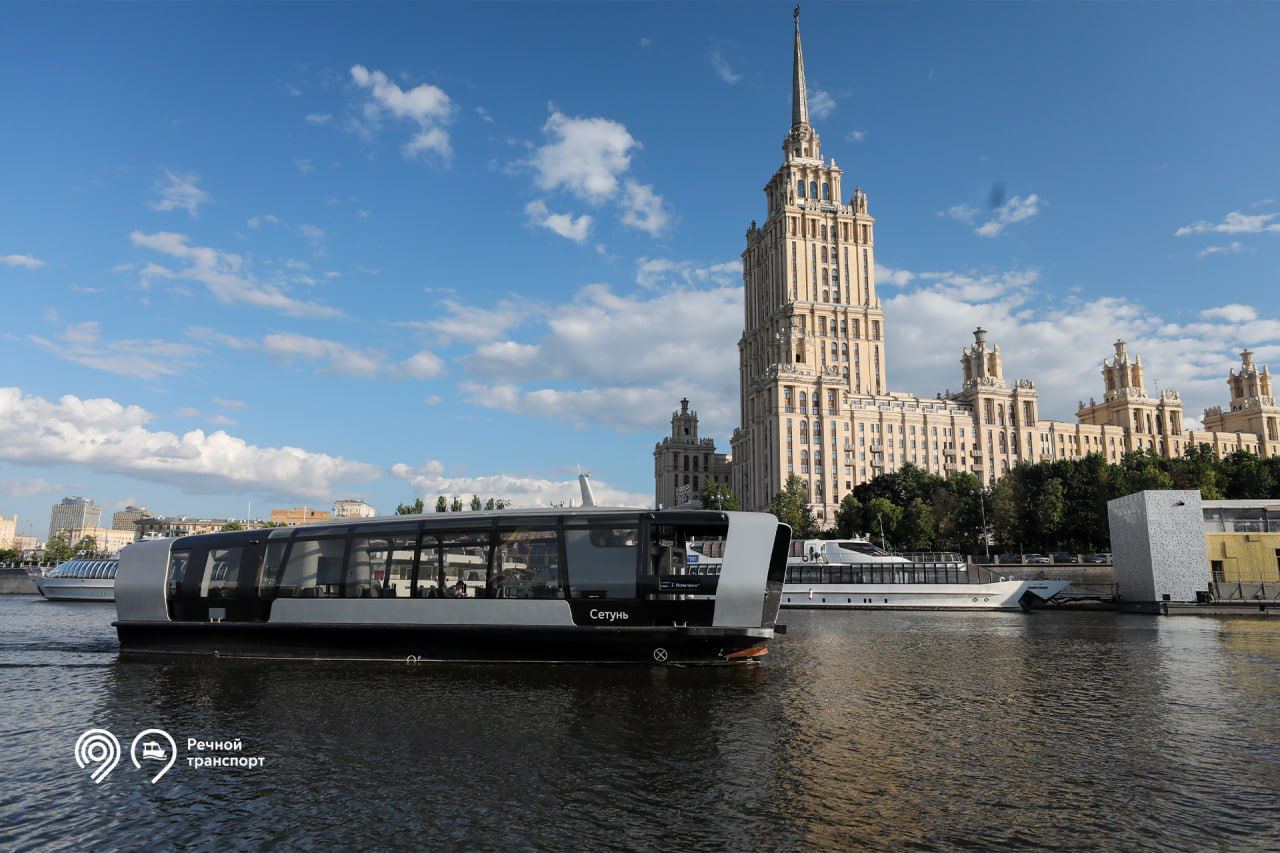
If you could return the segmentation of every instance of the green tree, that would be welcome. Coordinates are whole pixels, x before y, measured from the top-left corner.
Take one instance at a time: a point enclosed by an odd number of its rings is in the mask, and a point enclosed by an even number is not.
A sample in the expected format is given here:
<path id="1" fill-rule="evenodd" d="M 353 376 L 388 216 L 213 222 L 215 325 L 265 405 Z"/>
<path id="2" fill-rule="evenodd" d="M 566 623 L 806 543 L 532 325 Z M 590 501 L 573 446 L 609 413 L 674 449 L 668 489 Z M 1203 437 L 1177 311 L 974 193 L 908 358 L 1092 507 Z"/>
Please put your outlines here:
<path id="1" fill-rule="evenodd" d="M 800 539 L 812 537 L 818 528 L 809 504 L 809 499 L 806 485 L 796 474 L 790 474 L 783 490 L 775 495 L 770 502 L 769 509 L 780 521 L 791 526 L 793 538 Z"/>
<path id="2" fill-rule="evenodd" d="M 448 503 L 447 498 L 443 495 L 439 495 L 435 505 L 435 512 L 440 513 L 448 512 Z"/>
<path id="3" fill-rule="evenodd" d="M 1271 466 L 1255 454 L 1244 451 L 1235 451 L 1221 460 L 1220 467 L 1228 495 L 1231 499 L 1268 499 L 1277 493 L 1277 483 L 1272 473 Z"/>
<path id="4" fill-rule="evenodd" d="M 860 526 L 862 515 L 862 507 L 854 493 L 848 493 L 842 500 L 837 510 L 836 521 L 836 532 L 841 537 L 853 537 L 860 534 Z"/>
<path id="5" fill-rule="evenodd" d="M 489 497 L 485 503 L 484 509 L 488 511 L 492 511 L 496 508 L 495 501 L 494 497 Z"/>
<path id="6" fill-rule="evenodd" d="M 258 522 L 259 528 L 264 529 L 283 527 L 287 526 L 287 524 L 283 522 L 273 521 L 267 521 L 265 522 Z"/>
<path id="7" fill-rule="evenodd" d="M 224 524 L 220 529 L 221 532 L 228 532 L 244 530 L 245 528 L 243 524 L 239 521 L 231 520 Z"/>
<path id="8" fill-rule="evenodd" d="M 997 482 L 991 491 L 988 509 L 988 516 L 994 538 L 1004 548 L 1020 546 L 1023 540 L 1022 529 L 1019 507 L 1012 473 Z"/>
<path id="9" fill-rule="evenodd" d="M 420 514 L 424 512 L 425 506 L 422 497 L 417 497 L 412 504 L 398 503 L 394 514 L 407 515 Z"/>
<path id="10" fill-rule="evenodd" d="M 81 556 L 92 556 L 97 554 L 99 549 L 97 538 L 91 535 L 87 535 L 77 542 L 73 549 L 74 554 Z"/>
<path id="11" fill-rule="evenodd" d="M 0 563 L 19 562 L 22 555 L 20 550 L 9 548 L 0 549 Z"/>
<path id="12" fill-rule="evenodd" d="M 704 483 L 697 497 L 705 508 L 726 511 L 741 511 L 741 503 L 739 497 L 726 485 L 720 484 L 709 480 Z"/>
<path id="13" fill-rule="evenodd" d="M 450 512 L 462 512 L 464 507 L 463 503 L 460 497 L 455 496 L 450 504 Z"/>
<path id="14" fill-rule="evenodd" d="M 910 551 L 925 551 L 933 547 L 937 531 L 937 522 L 931 507 L 922 499 L 918 497 L 913 499 L 901 514 L 898 522 L 895 526 L 895 536 L 900 548 Z"/>
<path id="15" fill-rule="evenodd" d="M 67 539 L 66 531 L 60 531 L 49 539 L 44 550 L 43 560 L 47 563 L 59 564 L 71 559 L 75 554 Z"/>
<path id="16" fill-rule="evenodd" d="M 478 511 L 482 509 L 483 503 L 479 496 L 474 493 L 471 499 L 469 505 L 471 511 Z"/>
<path id="17" fill-rule="evenodd" d="M 495 503 L 495 509 L 501 510 L 505 509 L 511 506 L 512 502 L 507 499 L 497 499 Z"/>
<path id="18" fill-rule="evenodd" d="M 1124 454 L 1121 464 L 1124 474 L 1124 484 L 1125 494 L 1146 490 L 1165 490 L 1173 488 L 1173 478 L 1166 469 L 1164 460 L 1152 451 L 1135 451 Z"/>
<path id="19" fill-rule="evenodd" d="M 1050 551 L 1059 544 L 1061 536 L 1066 504 L 1065 489 L 1060 479 L 1053 478 L 1046 481 L 1040 490 L 1038 499 L 1030 509 L 1034 525 L 1035 536 L 1043 548 Z"/>
<path id="20" fill-rule="evenodd" d="M 886 538 L 896 530 L 904 511 L 901 507 L 884 497 L 875 497 L 868 503 L 863 517 L 868 523 L 868 533 L 874 537 L 879 537 L 882 547 L 889 548 L 889 543 Z"/>

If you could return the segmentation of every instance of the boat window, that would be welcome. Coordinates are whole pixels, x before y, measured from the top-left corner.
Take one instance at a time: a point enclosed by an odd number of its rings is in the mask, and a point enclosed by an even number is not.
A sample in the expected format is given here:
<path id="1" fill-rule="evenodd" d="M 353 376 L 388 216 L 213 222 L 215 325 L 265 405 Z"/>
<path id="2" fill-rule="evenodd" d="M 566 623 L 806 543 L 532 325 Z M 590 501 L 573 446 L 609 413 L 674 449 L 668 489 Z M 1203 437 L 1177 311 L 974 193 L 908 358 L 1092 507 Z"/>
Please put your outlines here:
<path id="1" fill-rule="evenodd" d="M 665 584 L 663 579 L 681 576 L 718 576 L 723 560 L 727 531 L 727 523 L 691 526 L 679 525 L 651 525 L 645 572 L 658 578 L 657 584 L 660 591 L 673 591 L 682 585 Z"/>
<path id="2" fill-rule="evenodd" d="M 494 596 L 500 598 L 561 598 L 563 594 L 560 583 L 559 535 L 557 530 L 522 527 L 513 530 L 499 531 L 499 542 L 495 561 Z"/>
<path id="3" fill-rule="evenodd" d="M 316 539 L 301 538 L 293 541 L 278 584 L 277 597 L 336 597 L 339 593 L 342 581 L 344 554 L 346 543 L 345 538 Z"/>
<path id="4" fill-rule="evenodd" d="M 170 557 L 167 576 L 167 583 L 168 605 L 170 617 L 175 619 L 180 617 L 182 585 L 185 579 L 190 558 L 190 551 L 172 551 Z"/>
<path id="5" fill-rule="evenodd" d="M 274 597 L 283 566 L 289 540 L 283 539 L 278 539 L 269 542 L 266 548 L 258 590 L 260 598 L 267 599 Z"/>
<path id="6" fill-rule="evenodd" d="M 442 576 L 443 587 L 440 593 L 447 597 L 485 597 L 486 593 L 491 535 L 489 531 L 443 533 L 437 541 L 437 565 L 443 568 Z M 458 585 L 460 579 L 467 593 L 462 594 Z"/>
<path id="7" fill-rule="evenodd" d="M 565 544 L 571 598 L 636 599 L 636 587 L 639 546 L 639 530 L 634 527 L 592 527 L 583 529 L 565 529 Z"/>
<path id="8" fill-rule="evenodd" d="M 364 598 L 409 597 L 412 586 L 413 561 L 417 548 L 417 531 L 403 531 L 374 536 L 352 536 L 344 596 Z"/>
<path id="9" fill-rule="evenodd" d="M 202 598 L 221 599 L 239 597 L 239 585 L 241 562 L 243 549 L 238 547 L 225 549 L 209 549 L 200 590 Z"/>

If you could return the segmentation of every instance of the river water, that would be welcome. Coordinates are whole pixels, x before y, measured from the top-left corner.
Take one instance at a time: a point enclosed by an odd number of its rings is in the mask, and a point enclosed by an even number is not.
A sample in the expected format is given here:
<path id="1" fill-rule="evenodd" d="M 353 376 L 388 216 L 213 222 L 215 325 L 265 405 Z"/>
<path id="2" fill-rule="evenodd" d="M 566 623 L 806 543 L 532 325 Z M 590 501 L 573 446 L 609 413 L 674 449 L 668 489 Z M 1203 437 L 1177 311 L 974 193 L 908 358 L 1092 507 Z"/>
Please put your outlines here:
<path id="1" fill-rule="evenodd" d="M 1280 841 L 1280 622 L 1051 613 L 783 613 L 789 628 L 762 665 L 730 668 L 245 663 L 210 659 L 142 662 L 118 659 L 110 605 L 53 603 L 10 595 L 0 601 L 0 848 L 231 847 L 705 848 L 727 850 L 1058 845 L 1089 848 L 1274 848 Z M 145 728 L 163 728 L 178 741 L 178 763 L 156 783 L 129 762 L 130 741 Z M 107 728 L 122 742 L 123 759 L 99 784 L 75 763 L 73 744 L 87 728 Z M 214 755 L 264 759 L 261 767 L 194 767 L 187 759 Z M 191 749 L 188 739 L 241 742 L 239 751 Z"/>

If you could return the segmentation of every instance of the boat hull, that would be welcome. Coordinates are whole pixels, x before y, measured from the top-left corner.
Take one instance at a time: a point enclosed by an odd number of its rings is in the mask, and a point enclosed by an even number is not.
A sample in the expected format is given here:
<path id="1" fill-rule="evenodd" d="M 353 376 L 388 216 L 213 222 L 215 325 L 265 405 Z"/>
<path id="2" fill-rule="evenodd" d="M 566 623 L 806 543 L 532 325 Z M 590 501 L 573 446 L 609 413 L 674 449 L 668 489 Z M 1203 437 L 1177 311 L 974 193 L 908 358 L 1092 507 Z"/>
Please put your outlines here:
<path id="1" fill-rule="evenodd" d="M 1068 582 L 1051 580 L 1016 580 L 979 584 L 784 584 L 781 609 L 952 610 L 1022 610 L 1051 598 L 1069 586 Z"/>
<path id="2" fill-rule="evenodd" d="M 766 653 L 773 629 L 645 627 L 443 625 L 124 622 L 115 622 L 123 653 L 197 655 L 252 659 L 359 660 L 422 663 L 432 662 L 577 663 L 710 664 L 750 662 Z"/>
<path id="3" fill-rule="evenodd" d="M 115 601 L 115 588 L 114 579 L 96 578 L 74 578 L 33 576 L 32 578 L 39 592 L 45 599 L 53 601 Z"/>

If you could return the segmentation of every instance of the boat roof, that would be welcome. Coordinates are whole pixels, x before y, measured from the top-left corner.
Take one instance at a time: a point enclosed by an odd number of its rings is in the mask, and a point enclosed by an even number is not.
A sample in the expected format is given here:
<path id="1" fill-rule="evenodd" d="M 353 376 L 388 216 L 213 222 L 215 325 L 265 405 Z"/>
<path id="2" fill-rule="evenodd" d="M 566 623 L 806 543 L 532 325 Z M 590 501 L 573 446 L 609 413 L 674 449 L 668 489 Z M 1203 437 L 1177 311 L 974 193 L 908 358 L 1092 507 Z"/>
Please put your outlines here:
<path id="1" fill-rule="evenodd" d="M 728 514 L 718 510 L 676 508 L 659 510 L 631 507 L 540 507 L 400 515 L 359 518 L 334 519 L 302 525 L 185 535 L 171 538 L 177 547 L 184 547 L 196 539 L 217 546 L 262 538 L 283 539 L 295 536 L 335 536 L 361 530 L 392 530 L 421 527 L 425 529 L 439 528 L 476 529 L 503 523 L 542 523 L 553 524 L 565 520 L 598 518 L 602 520 L 648 518 L 661 522 L 695 525 L 722 523 Z"/>

